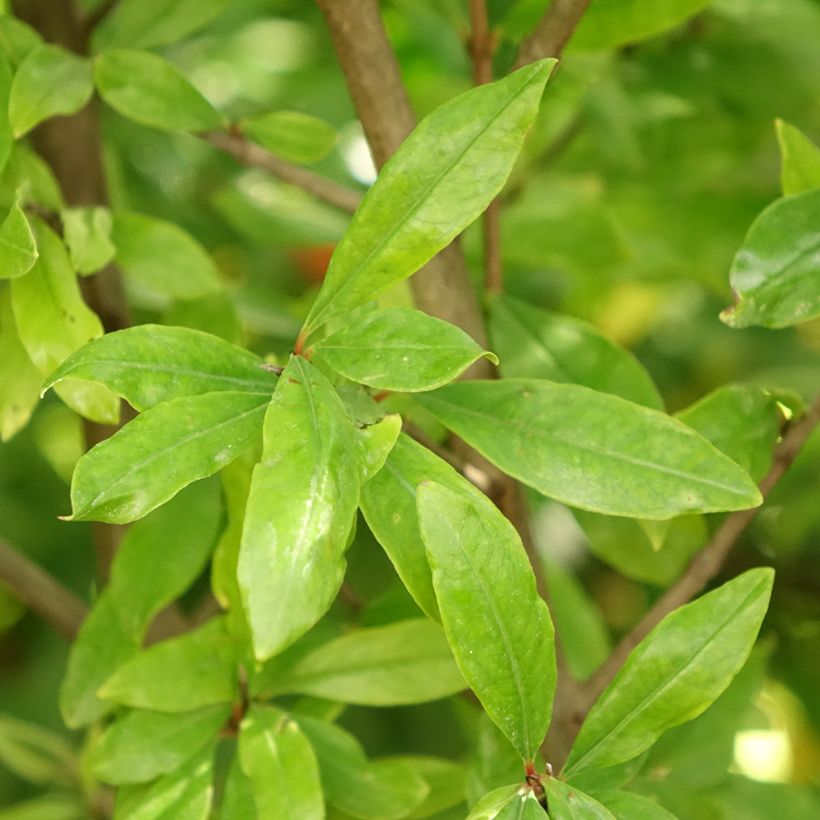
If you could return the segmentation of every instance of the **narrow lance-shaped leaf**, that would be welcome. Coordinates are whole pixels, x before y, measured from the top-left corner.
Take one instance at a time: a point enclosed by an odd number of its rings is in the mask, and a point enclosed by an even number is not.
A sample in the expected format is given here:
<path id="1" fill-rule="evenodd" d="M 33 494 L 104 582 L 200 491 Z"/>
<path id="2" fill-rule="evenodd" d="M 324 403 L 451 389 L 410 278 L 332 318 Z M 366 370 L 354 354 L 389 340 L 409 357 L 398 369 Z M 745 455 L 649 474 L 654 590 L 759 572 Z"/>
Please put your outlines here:
<path id="1" fill-rule="evenodd" d="M 148 48 L 170 44 L 183 38 L 204 26 L 228 4 L 229 0 L 143 0 L 120 0 L 94 30 L 92 43 L 96 51 L 121 47 Z"/>
<path id="2" fill-rule="evenodd" d="M 26 56 L 16 73 L 11 89 L 9 101 L 9 116 L 16 139 L 22 136 L 43 120 L 58 115 L 72 114 L 84 106 L 90 98 L 93 90 L 91 65 L 87 60 L 76 55 L 57 45 L 45 44 L 36 47 Z"/>
<path id="3" fill-rule="evenodd" d="M 97 56 L 94 65 L 94 80 L 101 96 L 108 104 L 122 115 L 142 124 L 165 130 L 191 132 L 203 131 L 221 127 L 223 121 L 221 116 L 202 95 L 179 71 L 174 65 L 158 55 L 149 52 L 129 49 L 112 49 Z"/>
<path id="4" fill-rule="evenodd" d="M 34 265 L 26 275 L 12 280 L 12 304 L 20 337 L 33 363 L 45 375 L 52 371 L 75 350 L 91 339 L 102 335 L 103 329 L 99 319 L 84 302 L 66 250 L 58 235 L 38 219 L 33 225 L 39 255 Z M 61 398 L 74 410 L 92 420 L 104 423 L 115 423 L 119 416 L 119 400 L 105 386 L 75 382 L 66 382 L 57 391 Z"/>
<path id="5" fill-rule="evenodd" d="M 545 603 L 537 593 L 531 567 L 514 527 L 485 496 L 476 491 L 460 493 L 433 483 L 423 483 L 417 493 L 420 528 L 432 570 L 434 586 L 445 632 L 463 675 L 490 716 L 525 760 L 532 761 L 548 729 L 555 684 L 555 653 L 552 623 Z"/>
<path id="6" fill-rule="evenodd" d="M 202 626 L 177 637 L 152 645 L 125 663 L 107 680 L 98 693 L 101 698 L 133 707 L 168 712 L 182 712 L 222 703 L 230 703 L 238 695 L 238 648 L 227 632 L 223 618 L 215 618 Z"/>
<path id="7" fill-rule="evenodd" d="M 296 111 L 275 111 L 243 120 L 240 124 L 242 131 L 264 148 L 288 161 L 301 164 L 311 164 L 323 159 L 332 149 L 338 137 L 338 132 L 328 123 L 318 118 Z"/>
<path id="8" fill-rule="evenodd" d="M 272 394 L 277 381 L 276 376 L 262 367 L 263 361 L 254 354 L 210 334 L 185 328 L 148 324 L 110 333 L 85 345 L 66 359 L 46 380 L 44 391 L 66 378 L 98 382 L 104 384 L 138 410 L 143 411 L 169 400 L 221 391 Z"/>
<path id="9" fill-rule="evenodd" d="M 611 813 L 606 807 L 593 798 L 574 787 L 556 778 L 548 777 L 544 782 L 548 803 L 550 820 L 617 820 L 616 816 Z M 637 820 L 639 815 L 633 815 Z"/>
<path id="10" fill-rule="evenodd" d="M 490 302 L 489 327 L 493 346 L 500 356 L 502 374 L 512 378 L 536 378 L 583 385 L 602 392 L 610 393 L 654 409 L 663 409 L 663 402 L 648 373 L 633 356 L 600 333 L 595 327 L 578 319 L 536 308 L 510 297 L 498 295 Z"/>
<path id="11" fill-rule="evenodd" d="M 379 389 L 404 392 L 415 392 L 433 389 L 454 379 L 484 355 L 496 364 L 498 358 L 484 350 L 465 333 L 453 325 L 409 308 L 388 308 L 367 314 L 363 319 L 344 327 L 313 346 L 316 357 L 350 380 Z"/>
<path id="12" fill-rule="evenodd" d="M 203 752 L 177 770 L 170 773 L 149 784 L 127 785 L 120 787 L 117 791 L 113 820 L 191 820 L 206 820 L 209 814 L 213 792 L 212 784 L 214 748 L 206 748 Z"/>
<path id="13" fill-rule="evenodd" d="M 547 59 L 527 66 L 506 79 L 474 89 L 441 106 L 423 120 L 383 168 L 379 177 L 366 196 L 332 258 L 325 281 L 302 331 L 305 338 L 334 314 L 343 313 L 366 302 L 387 286 L 411 275 L 476 219 L 504 184 L 521 147 L 524 136 L 535 116 L 542 92 L 555 61 Z"/>
<path id="14" fill-rule="evenodd" d="M 647 797 L 629 792 L 623 791 L 606 791 L 601 793 L 596 792 L 595 797 L 615 818 L 638 818 L 642 820 L 677 820 L 672 814 L 655 801 Z"/>
<path id="15" fill-rule="evenodd" d="M 749 656 L 767 607 L 774 574 L 770 569 L 755 569 L 747 572 L 714 591 L 668 615 L 632 652 L 619 673 L 590 711 L 571 750 L 564 773 L 568 777 L 591 768 L 603 768 L 627 761 L 645 751 L 665 730 L 698 716 L 724 691 Z"/>
<path id="16" fill-rule="evenodd" d="M 239 744 L 239 755 L 243 771 L 252 780 L 256 809 L 259 817 L 281 820 L 324 820 L 325 814 L 317 761 L 310 743 L 294 721 L 276 708 L 256 706 L 251 708 L 240 729 Z"/>
<path id="17" fill-rule="evenodd" d="M 450 695 L 465 688 L 465 683 L 456 665 L 444 634 L 438 625 L 425 618 L 392 623 L 386 626 L 355 630 L 319 647 L 298 659 L 294 665 L 282 671 L 276 681 L 276 693 L 300 693 L 363 705 L 384 706 L 426 702 Z"/>
<path id="18" fill-rule="evenodd" d="M 125 523 L 136 520 L 170 499 L 186 485 L 215 473 L 236 457 L 258 436 L 268 399 L 268 395 L 239 392 L 217 392 L 167 401 L 145 412 L 83 456 L 77 463 L 71 486 L 72 515 L 69 520 L 96 520 L 114 523 Z"/>
<path id="19" fill-rule="evenodd" d="M 417 397 L 443 423 L 501 469 L 552 498 L 580 508 L 609 514 L 661 520 L 685 513 L 744 509 L 761 503 L 759 490 L 746 473 L 690 428 L 664 414 L 585 387 L 536 380 L 506 379 L 499 381 L 476 381 L 450 385 Z"/>
<path id="20" fill-rule="evenodd" d="M 20 206 L 19 202 L 14 202 L 5 218 L 0 226 L 0 279 L 14 279 L 27 273 L 37 260 L 38 254 L 36 243 L 33 233 L 25 214 Z"/>
<path id="21" fill-rule="evenodd" d="M 781 156 L 781 185 L 783 194 L 787 196 L 800 193 L 820 187 L 820 148 L 796 127 L 779 119 L 775 121 L 777 135 Z"/>
<path id="22" fill-rule="evenodd" d="M 520 800 L 522 796 L 521 785 L 517 783 L 499 787 L 486 794 L 476 802 L 466 820 L 495 820 L 504 809 L 515 802 Z"/>
<path id="23" fill-rule="evenodd" d="M 816 227 L 820 220 L 820 190 L 816 189 L 775 201 L 761 213 L 751 226 L 730 270 L 730 280 L 737 303 L 721 312 L 721 319 L 732 328 L 754 326 L 780 328 L 804 322 L 820 315 L 820 241 Z"/>
<path id="24" fill-rule="evenodd" d="M 355 428 L 334 388 L 319 370 L 303 359 L 294 356 L 282 374 L 265 416 L 262 460 L 254 471 L 246 509 L 238 567 L 238 577 L 253 636 L 256 658 L 263 660 L 282 650 L 309 629 L 329 608 L 341 584 L 345 567 L 344 556 L 358 503 L 360 474 L 356 452 Z"/>
<path id="25" fill-rule="evenodd" d="M 89 762 L 94 776 L 105 782 L 115 784 L 141 783 L 175 770 L 192 758 L 210 742 L 215 740 L 230 713 L 230 706 L 219 705 L 184 713 L 173 714 L 136 710 L 129 712 L 110 725 L 96 740 L 89 754 Z"/>

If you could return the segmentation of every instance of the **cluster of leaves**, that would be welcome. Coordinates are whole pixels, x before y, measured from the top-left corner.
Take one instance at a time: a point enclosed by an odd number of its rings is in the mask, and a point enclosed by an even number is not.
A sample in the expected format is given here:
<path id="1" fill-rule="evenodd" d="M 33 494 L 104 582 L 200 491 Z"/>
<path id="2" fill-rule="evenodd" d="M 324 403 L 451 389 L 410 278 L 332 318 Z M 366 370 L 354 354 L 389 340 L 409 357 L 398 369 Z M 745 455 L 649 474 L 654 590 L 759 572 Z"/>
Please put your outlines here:
<path id="1" fill-rule="evenodd" d="M 667 586 L 707 538 L 706 514 L 754 508 L 762 499 L 755 483 L 768 471 L 782 413 L 802 410 L 794 395 L 729 384 L 671 417 L 658 390 L 638 361 L 590 324 L 502 295 L 486 303 L 493 352 L 486 351 L 459 328 L 385 298 L 471 224 L 505 185 L 533 123 L 554 61 L 542 61 L 449 100 L 427 116 L 380 173 L 334 250 L 325 279 L 293 339 L 294 354 L 266 360 L 219 334 L 168 322 L 107 333 L 82 298 L 78 280 L 116 262 L 137 305 L 165 309 L 172 301 L 222 299 L 223 284 L 213 259 L 195 238 L 174 223 L 123 208 L 68 208 L 46 166 L 21 140 L 38 122 L 84 109 L 95 88 L 104 102 L 132 122 L 176 133 L 231 129 L 292 162 L 316 162 L 328 152 L 337 134 L 323 122 L 287 110 L 234 120 L 218 112 L 169 60 L 150 50 L 191 35 L 227 5 L 219 0 L 169 3 L 123 0 L 94 32 L 90 59 L 46 43 L 14 17 L 0 16 L 0 77 L 9 106 L 2 137 L 7 214 L 0 227 L 0 277 L 10 280 L 0 293 L 0 419 L 5 439 L 25 426 L 42 392 L 53 389 L 71 410 L 95 422 L 116 423 L 123 398 L 138 414 L 76 461 L 71 480 L 71 520 L 131 525 L 70 654 L 59 703 L 68 727 L 90 730 L 79 775 L 69 750 L 14 720 L 0 723 L 0 757 L 38 783 L 116 785 L 115 818 L 161 818 L 535 818 L 603 818 L 671 817 L 637 775 L 648 760 L 659 767 L 669 752 L 660 736 L 732 698 L 769 603 L 773 571 L 753 568 L 669 615 L 641 642 L 588 713 L 561 771 L 548 776 L 539 752 L 550 723 L 557 676 L 553 618 L 564 637 L 568 662 L 579 679 L 593 671 L 580 606 L 572 606 L 572 583 L 557 584 L 553 613 L 539 595 L 526 552 L 512 523 L 453 466 L 402 430 L 408 420 L 434 438 L 446 429 L 534 494 L 569 506 L 586 533 L 591 551 L 630 578 Z M 820 153 L 796 128 L 780 125 L 784 195 L 757 218 L 730 270 L 738 302 L 722 316 L 733 327 L 795 325 L 820 315 L 814 227 L 820 207 Z M 372 757 L 339 721 L 348 707 L 397 707 L 431 702 L 469 691 L 482 706 L 475 763 L 468 767 L 444 755 L 408 754 Z M 407 594 L 351 627 L 332 613 L 346 576 L 348 549 L 369 532 L 382 548 Z M 676 25 L 706 4 L 683 2 L 616 14 L 600 0 L 576 32 L 576 49 L 608 49 L 649 37 Z M 179 636 L 144 646 L 154 617 L 188 591 L 208 569 L 219 613 Z M 510 39 L 529 28 L 540 4 L 516 3 L 498 13 Z M 500 365 L 503 379 L 454 381 L 483 356 Z M 61 797 L 40 802 L 43 816 L 76 817 L 77 801 Z"/>

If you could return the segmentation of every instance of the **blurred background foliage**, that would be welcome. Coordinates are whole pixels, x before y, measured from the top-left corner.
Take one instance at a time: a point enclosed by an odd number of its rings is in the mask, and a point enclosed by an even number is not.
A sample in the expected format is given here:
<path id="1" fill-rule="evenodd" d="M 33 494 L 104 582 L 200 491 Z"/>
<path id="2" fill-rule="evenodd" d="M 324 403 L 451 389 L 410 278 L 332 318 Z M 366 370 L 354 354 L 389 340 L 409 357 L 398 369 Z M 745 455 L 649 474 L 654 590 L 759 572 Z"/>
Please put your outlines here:
<path id="1" fill-rule="evenodd" d="M 780 192 L 780 164 L 773 121 L 779 117 L 820 140 L 820 3 L 815 0 L 715 0 L 686 21 L 655 37 L 602 48 L 595 32 L 577 36 L 546 93 L 538 122 L 503 197 L 502 231 L 507 290 L 530 304 L 585 319 L 635 353 L 652 375 L 670 412 L 677 412 L 726 382 L 748 382 L 811 397 L 820 382 L 820 324 L 816 321 L 789 330 L 731 330 L 717 316 L 730 301 L 729 265 L 752 220 Z M 667 734 L 641 762 L 636 782 L 682 818 L 816 818 L 820 814 L 820 515 L 817 499 L 820 438 L 814 437 L 741 541 L 723 576 L 760 564 L 774 564 L 778 574 L 772 606 L 763 628 L 764 645 L 720 701 L 699 719 Z M 289 350 L 331 253 L 348 217 L 256 169 L 246 168 L 194 137 L 151 131 L 104 108 L 105 163 L 113 206 L 176 221 L 204 244 L 216 262 L 226 292 L 185 302 L 132 281 L 128 293 L 137 321 L 160 321 L 200 328 L 279 357 Z M 303 0 L 233 0 L 217 18 L 185 41 L 160 50 L 222 111 L 237 118 L 285 108 L 324 118 L 340 132 L 335 148 L 314 170 L 363 191 L 375 174 L 319 12 Z M 81 449 L 81 422 L 65 407 L 48 396 L 25 429 L 0 447 L 0 533 L 88 600 L 94 596 L 91 526 L 57 521 L 68 509 L 68 479 Z M 685 557 L 653 579 L 616 572 L 588 549 L 588 536 L 566 508 L 533 497 L 538 538 L 552 569 L 557 620 L 575 624 L 572 663 L 579 674 L 587 674 L 678 572 Z M 372 754 L 427 752 L 471 760 L 469 792 L 481 796 L 504 766 L 498 738 L 465 704 L 448 702 L 379 711 L 350 707 L 341 718 Z M 390 0 L 382 5 L 413 104 L 421 115 L 470 86 L 466 4 L 458 0 Z M 56 698 L 67 655 L 66 644 L 0 588 L 0 710 L 79 742 L 63 729 Z M 385 623 L 416 610 L 363 523 L 350 554 L 350 582 L 362 611 L 338 601 L 333 612 L 341 625 L 355 615 L 362 624 Z M 543 2 L 496 0 L 489 5 L 500 40 L 495 64 L 499 73 L 509 68 L 517 42 L 543 12 Z M 0 766 L 0 806 L 42 791 L 17 766 Z M 480 234 L 474 226 L 463 240 L 477 282 L 481 267 Z M 603 533 L 628 551 L 638 536 L 604 523 Z M 0 722 L 0 763 L 15 757 Z M 697 548 L 706 533 L 686 530 L 684 552 Z"/>

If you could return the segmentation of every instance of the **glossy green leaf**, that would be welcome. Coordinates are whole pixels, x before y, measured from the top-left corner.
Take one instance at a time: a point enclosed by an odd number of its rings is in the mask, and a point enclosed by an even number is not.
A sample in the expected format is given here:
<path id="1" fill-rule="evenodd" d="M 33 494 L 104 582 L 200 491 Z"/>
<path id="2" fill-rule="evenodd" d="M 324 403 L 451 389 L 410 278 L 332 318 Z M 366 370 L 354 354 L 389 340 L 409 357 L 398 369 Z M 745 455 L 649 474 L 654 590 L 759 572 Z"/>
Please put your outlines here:
<path id="1" fill-rule="evenodd" d="M 72 728 L 88 725 L 109 710 L 112 705 L 97 698 L 97 691 L 119 666 L 135 655 L 152 618 L 186 589 L 202 571 L 213 547 L 220 515 L 218 483 L 205 481 L 185 489 L 173 500 L 130 528 L 124 537 L 111 567 L 110 580 L 81 627 L 79 635 L 72 645 L 60 693 L 60 706 L 65 722 Z"/>
<path id="2" fill-rule="evenodd" d="M 11 60 L 0 51 L 0 172 L 4 169 L 11 155 L 14 144 L 14 136 L 8 114 L 10 93 L 13 81 L 13 70 Z M 2 46 L 3 33 L 0 29 L 0 49 Z"/>
<path id="3" fill-rule="evenodd" d="M 512 800 L 503 807 L 499 813 L 495 816 L 496 820 L 543 820 L 546 814 L 544 808 L 532 791 L 526 791 L 524 794 L 515 796 Z"/>
<path id="4" fill-rule="evenodd" d="M 70 356 L 46 380 L 44 391 L 66 378 L 102 383 L 127 401 L 137 410 L 144 411 L 169 400 L 215 392 L 245 392 L 271 395 L 278 380 L 273 373 L 264 369 L 260 358 L 213 335 L 185 328 L 156 325 L 141 325 L 108 334 L 85 345 Z"/>
<path id="5" fill-rule="evenodd" d="M 94 31 L 92 44 L 97 51 L 121 47 L 146 48 L 167 45 L 182 39 L 206 25 L 228 5 L 229 0 L 162 0 L 121 0 Z"/>
<path id="6" fill-rule="evenodd" d="M 440 812 L 452 807 L 461 805 L 464 801 L 464 791 L 465 769 L 463 765 L 452 760 L 429 756 L 415 755 L 411 756 L 403 756 L 393 759 L 414 769 L 425 780 L 430 790 L 425 800 L 407 815 L 408 820 L 419 820 L 430 817 L 438 818 Z"/>
<path id="7" fill-rule="evenodd" d="M 73 267 L 80 275 L 88 275 L 105 267 L 115 257 L 116 249 L 111 239 L 111 234 L 113 225 L 111 213 L 107 208 L 101 207 L 65 208 L 61 213 L 64 240 L 68 249 Z"/>
<path id="8" fill-rule="evenodd" d="M 0 279 L 12 279 L 22 276 L 28 272 L 36 262 L 38 255 L 36 242 L 30 225 L 18 202 L 14 202 L 0 227 Z"/>
<path id="9" fill-rule="evenodd" d="M 576 788 L 556 778 L 546 778 L 544 782 L 549 809 L 550 820 L 617 820 L 617 817 L 628 817 L 639 820 L 640 815 L 614 815 L 604 806 L 596 800 L 580 791 Z"/>
<path id="10" fill-rule="evenodd" d="M 52 170 L 43 158 L 20 141 L 13 146 L 3 173 L 3 183 L 13 190 L 17 192 L 23 204 L 35 203 L 55 211 L 61 210 L 64 206 L 61 190 Z"/>
<path id="11" fill-rule="evenodd" d="M 406 816 L 426 799 L 429 789 L 424 780 L 412 767 L 398 760 L 368 761 L 358 741 L 350 734 L 339 727 L 323 721 L 299 715 L 292 715 L 308 738 L 318 759 L 322 789 L 328 802 L 351 816 L 365 820 L 394 820 Z"/>
<path id="12" fill-rule="evenodd" d="M 722 452 L 738 464 L 758 482 L 763 478 L 771 466 L 774 449 L 780 434 L 780 422 L 777 399 L 765 390 L 751 385 L 729 384 L 719 388 L 678 413 L 675 416 L 710 441 Z"/>
<path id="13" fill-rule="evenodd" d="M 443 423 L 501 469 L 554 499 L 580 508 L 609 514 L 662 520 L 688 512 L 734 510 L 757 506 L 761 500 L 757 487 L 742 470 L 691 429 L 664 414 L 585 387 L 528 379 L 506 379 L 499 381 L 475 381 L 449 385 L 417 398 Z"/>
<path id="14" fill-rule="evenodd" d="M 275 111 L 243 120 L 240 124 L 242 131 L 252 140 L 274 154 L 288 161 L 299 164 L 310 164 L 320 161 L 332 150 L 338 138 L 338 133 L 335 128 L 323 120 L 297 111 Z"/>
<path id="15" fill-rule="evenodd" d="M 658 803 L 644 796 L 624 791 L 608 791 L 595 794 L 595 798 L 616 818 L 634 818 L 634 820 L 675 820 L 675 817 Z"/>
<path id="16" fill-rule="evenodd" d="M 780 328 L 804 322 L 820 315 L 820 267 L 818 261 L 818 248 L 820 244 L 816 230 L 820 215 L 820 190 L 812 190 L 775 201 L 760 214 L 749 229 L 742 246 L 735 257 L 730 272 L 730 280 L 737 304 L 722 311 L 720 318 L 731 327 L 742 328 L 753 326 Z"/>
<path id="17" fill-rule="evenodd" d="M 21 20 L 10 14 L 3 14 L 0 18 L 0 48 L 14 66 L 18 66 L 23 62 L 30 52 L 42 43 L 42 38 L 35 30 Z"/>
<path id="18" fill-rule="evenodd" d="M 183 713 L 173 714 L 136 710 L 129 712 L 107 727 L 90 749 L 88 759 L 93 775 L 102 781 L 118 785 L 144 782 L 177 769 L 191 759 L 216 737 L 230 713 L 230 707 L 219 705 Z"/>
<path id="19" fill-rule="evenodd" d="M 665 730 L 691 719 L 705 710 L 726 688 L 748 657 L 767 607 L 774 574 L 770 569 L 755 569 L 747 572 L 697 600 L 671 613 L 632 652 L 619 673 L 590 711 L 572 748 L 565 771 L 568 776 L 588 769 L 612 766 L 635 757 L 651 745 Z"/>
<path id="20" fill-rule="evenodd" d="M 192 84 L 169 62 L 158 55 L 149 52 L 129 49 L 114 49 L 98 55 L 94 63 L 94 79 L 98 90 L 105 102 L 125 117 L 147 126 L 171 131 L 198 132 L 221 127 L 223 118 Z"/>
<path id="21" fill-rule="evenodd" d="M 381 627 L 353 630 L 299 658 L 294 665 L 284 670 L 277 679 L 276 688 L 279 693 L 299 693 L 370 706 L 384 706 L 426 702 L 456 693 L 466 686 L 456 666 L 444 634 L 438 625 L 425 618 L 397 622 Z"/>
<path id="22" fill-rule="evenodd" d="M 89 100 L 93 90 L 91 65 L 88 61 L 55 44 L 43 44 L 35 47 L 25 58 L 15 74 L 9 97 L 9 118 L 16 138 L 21 137 L 42 121 L 53 116 L 72 114 L 84 107 Z"/>
<path id="23" fill-rule="evenodd" d="M 182 635 L 151 646 L 120 666 L 101 688 L 98 693 L 101 698 L 132 707 L 167 712 L 180 712 L 232 701 L 238 696 L 238 666 L 237 647 L 227 632 L 223 618 L 215 618 L 198 628 Z"/>
<path id="24" fill-rule="evenodd" d="M 464 493 L 428 481 L 420 485 L 417 495 L 420 528 L 433 575 L 433 582 L 445 632 L 462 673 L 489 715 L 524 759 L 532 761 L 548 729 L 556 677 L 553 628 L 546 605 L 537 594 L 533 573 L 516 530 L 491 502 L 477 491 Z"/>
<path id="25" fill-rule="evenodd" d="M 136 520 L 167 501 L 188 484 L 215 473 L 239 455 L 259 434 L 268 400 L 268 395 L 226 391 L 170 400 L 148 410 L 84 455 L 76 465 L 71 488 L 72 514 L 69 520 L 95 520 L 113 523 L 125 523 Z"/>
<path id="26" fill-rule="evenodd" d="M 379 421 L 361 428 L 357 428 L 357 441 L 363 482 L 372 478 L 380 471 L 393 448 L 401 431 L 401 417 L 398 413 L 385 416 Z"/>
<path id="27" fill-rule="evenodd" d="M 260 817 L 287 820 L 324 820 L 325 814 L 317 761 L 313 749 L 297 723 L 275 708 L 256 706 L 251 708 L 240 729 L 239 744 L 239 755 L 243 771 L 252 781 L 257 812 Z"/>
<path id="28" fill-rule="evenodd" d="M 218 270 L 210 256 L 200 243 L 178 225 L 153 217 L 131 212 L 117 212 L 114 216 L 112 239 L 116 247 L 116 261 L 123 269 L 128 277 L 152 291 L 176 299 L 191 299 L 221 291 L 221 284 Z"/>
<path id="29" fill-rule="evenodd" d="M 421 609 L 435 621 L 440 618 L 430 570 L 419 529 L 416 501 L 416 489 L 421 482 L 430 480 L 454 490 L 469 492 L 472 485 L 437 455 L 402 433 L 391 451 L 382 470 L 362 487 L 360 505 L 368 526 L 387 554 L 402 581 Z"/>
<path id="30" fill-rule="evenodd" d="M 410 308 L 385 308 L 368 314 L 317 343 L 313 348 L 317 358 L 348 379 L 374 388 L 402 392 L 415 392 L 433 389 L 453 380 L 483 355 L 497 363 L 494 355 L 481 349 L 467 334 L 453 325 Z"/>
<path id="31" fill-rule="evenodd" d="M 180 768 L 151 783 L 120 787 L 117 792 L 114 814 L 114 820 L 206 820 L 209 816 L 213 789 L 212 785 L 214 748 L 207 748 L 204 752 L 197 756 Z"/>
<path id="32" fill-rule="evenodd" d="M 231 762 L 225 782 L 221 801 L 217 815 L 219 820 L 256 820 L 260 817 L 257 812 L 254 794 L 253 783 L 242 770 L 238 753 Z"/>
<path id="33" fill-rule="evenodd" d="M 792 125 L 778 119 L 775 123 L 781 158 L 781 188 L 785 196 L 797 194 L 820 187 L 820 148 L 801 131 Z"/>
<path id="34" fill-rule="evenodd" d="M 507 296 L 496 296 L 490 302 L 489 327 L 493 346 L 500 356 L 502 373 L 509 378 L 536 378 L 583 385 L 605 393 L 610 393 L 654 409 L 663 409 L 663 401 L 645 369 L 631 354 L 607 338 L 592 325 L 571 317 L 539 309 Z"/>
<path id="35" fill-rule="evenodd" d="M 258 659 L 263 660 L 279 652 L 302 635 L 328 610 L 341 585 L 345 568 L 344 556 L 358 503 L 359 471 L 356 455 L 355 429 L 342 403 L 329 381 L 306 360 L 294 356 L 282 374 L 265 416 L 262 460 L 254 471 L 247 505 L 238 565 L 238 577 Z"/>
<path id="36" fill-rule="evenodd" d="M 326 278 L 305 325 L 304 335 L 322 325 L 333 314 L 341 314 L 369 301 L 387 286 L 411 275 L 478 217 L 504 184 L 535 115 L 545 84 L 556 61 L 546 60 L 527 66 L 506 79 L 473 89 L 442 106 L 423 120 L 381 171 L 380 176 L 366 196 L 332 258 Z"/>
<path id="37" fill-rule="evenodd" d="M 12 304 L 20 337 L 34 365 L 45 375 L 52 371 L 75 350 L 91 339 L 102 335 L 103 329 L 99 319 L 87 306 L 83 300 L 66 250 L 58 236 L 43 223 L 34 222 L 34 230 L 39 256 L 35 264 L 25 276 L 12 280 Z M 69 382 L 59 386 L 58 394 L 72 409 L 92 420 L 104 423 L 115 423 L 119 416 L 119 399 L 102 385 Z"/>
<path id="38" fill-rule="evenodd" d="M 4 351 L 0 359 L 0 441 L 6 441 L 25 426 L 38 402 L 42 375 L 32 363 L 18 333 L 11 302 L 11 297 L 8 287 L 3 287 L 0 291 L 0 350 Z"/>
<path id="39" fill-rule="evenodd" d="M 85 820 L 87 816 L 85 801 L 81 800 L 79 796 L 46 796 L 20 802 L 7 807 L 0 808 L 0 820 Z"/>
<path id="40" fill-rule="evenodd" d="M 521 785 L 517 783 L 496 788 L 481 798 L 472 808 L 467 820 L 494 820 L 499 817 L 499 813 L 521 798 Z"/>
<path id="41" fill-rule="evenodd" d="M 580 51 L 603 50 L 641 41 L 661 34 L 680 25 L 708 5 L 709 0 L 593 0 L 570 40 L 570 49 Z"/>

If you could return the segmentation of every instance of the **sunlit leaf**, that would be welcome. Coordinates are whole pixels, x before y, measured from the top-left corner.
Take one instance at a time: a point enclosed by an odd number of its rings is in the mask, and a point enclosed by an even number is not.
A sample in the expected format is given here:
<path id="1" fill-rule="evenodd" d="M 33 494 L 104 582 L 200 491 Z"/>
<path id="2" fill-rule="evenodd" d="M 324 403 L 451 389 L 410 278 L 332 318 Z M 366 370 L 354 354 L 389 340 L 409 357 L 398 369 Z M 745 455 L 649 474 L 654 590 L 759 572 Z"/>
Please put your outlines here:
<path id="1" fill-rule="evenodd" d="M 798 129 L 790 124 L 779 119 L 775 121 L 777 135 L 781 156 L 781 186 L 783 194 L 787 196 L 804 192 L 820 187 L 820 148 Z"/>
<path id="2" fill-rule="evenodd" d="M 323 159 L 332 149 L 338 137 L 336 129 L 321 119 L 296 111 L 275 111 L 242 120 L 240 127 L 248 137 L 272 153 L 277 155 L 288 161 L 300 164 L 311 164 Z"/>

